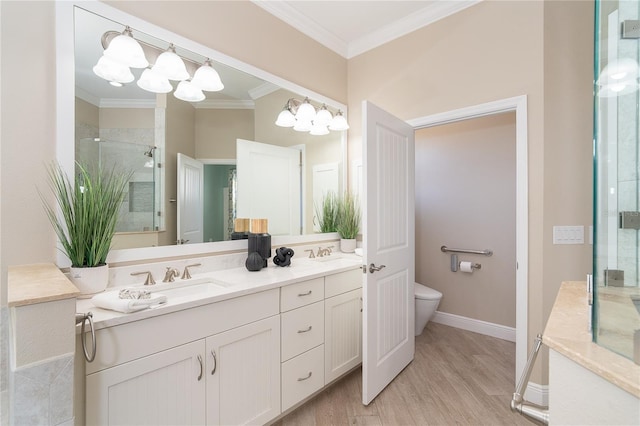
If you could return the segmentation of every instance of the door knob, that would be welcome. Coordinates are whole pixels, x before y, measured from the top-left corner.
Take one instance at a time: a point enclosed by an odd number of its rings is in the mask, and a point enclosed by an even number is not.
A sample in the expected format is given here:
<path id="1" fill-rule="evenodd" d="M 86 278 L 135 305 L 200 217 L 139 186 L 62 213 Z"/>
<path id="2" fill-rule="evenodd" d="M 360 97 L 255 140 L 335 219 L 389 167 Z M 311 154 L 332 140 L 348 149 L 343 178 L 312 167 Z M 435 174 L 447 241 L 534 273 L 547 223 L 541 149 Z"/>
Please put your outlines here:
<path id="1" fill-rule="evenodd" d="M 371 273 L 375 273 L 373 272 L 379 271 L 387 266 L 385 265 L 381 265 L 377 267 L 376 267 L 374 263 L 371 263 L 369 266 L 369 272 Z"/>

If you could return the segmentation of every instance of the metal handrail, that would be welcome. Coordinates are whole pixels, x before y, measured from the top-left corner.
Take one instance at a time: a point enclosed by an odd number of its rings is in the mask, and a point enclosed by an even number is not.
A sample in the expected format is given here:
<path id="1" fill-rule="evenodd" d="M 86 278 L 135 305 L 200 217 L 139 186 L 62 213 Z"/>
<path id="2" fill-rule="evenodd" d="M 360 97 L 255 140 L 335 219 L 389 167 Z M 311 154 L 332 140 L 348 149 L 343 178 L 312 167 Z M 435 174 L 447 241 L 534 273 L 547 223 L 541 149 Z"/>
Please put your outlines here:
<path id="1" fill-rule="evenodd" d="M 549 416 L 548 407 L 540 407 L 532 404 L 524 400 L 524 396 L 536 358 L 542 343 L 542 335 L 538 334 L 534 342 L 534 345 L 529 355 L 524 371 L 513 395 L 510 405 L 511 411 L 520 413 L 522 415 L 536 420 L 546 425 L 549 423 Z"/>
<path id="2" fill-rule="evenodd" d="M 448 248 L 448 247 L 444 245 L 442 246 L 441 247 L 441 251 L 444 252 L 466 253 L 471 254 L 478 254 L 486 256 L 491 256 L 493 255 L 493 251 L 489 249 L 480 250 L 470 249 Z"/>

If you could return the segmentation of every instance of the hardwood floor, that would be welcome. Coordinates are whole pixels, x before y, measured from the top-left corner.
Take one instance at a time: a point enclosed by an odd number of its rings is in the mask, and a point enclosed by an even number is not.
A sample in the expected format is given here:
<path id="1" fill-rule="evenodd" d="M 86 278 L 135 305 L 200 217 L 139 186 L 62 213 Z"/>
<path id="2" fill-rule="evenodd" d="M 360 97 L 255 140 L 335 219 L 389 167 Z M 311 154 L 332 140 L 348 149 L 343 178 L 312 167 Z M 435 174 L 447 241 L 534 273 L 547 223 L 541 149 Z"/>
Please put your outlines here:
<path id="1" fill-rule="evenodd" d="M 361 370 L 356 370 L 277 422 L 276 426 L 313 425 L 534 425 L 535 423 L 518 414 L 511 412 L 509 406 L 515 386 L 515 343 L 430 322 L 421 336 L 416 337 L 416 352 L 414 361 L 367 407 L 361 404 Z"/>

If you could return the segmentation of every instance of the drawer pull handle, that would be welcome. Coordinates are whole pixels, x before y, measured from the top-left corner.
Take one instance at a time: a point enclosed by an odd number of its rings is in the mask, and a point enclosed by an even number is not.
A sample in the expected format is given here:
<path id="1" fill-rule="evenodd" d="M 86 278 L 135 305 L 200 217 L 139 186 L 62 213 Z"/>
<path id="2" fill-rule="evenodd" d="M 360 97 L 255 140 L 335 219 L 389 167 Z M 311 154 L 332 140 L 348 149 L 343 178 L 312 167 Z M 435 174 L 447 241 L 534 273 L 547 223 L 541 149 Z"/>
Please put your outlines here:
<path id="1" fill-rule="evenodd" d="M 303 381 L 307 380 L 312 377 L 312 372 L 310 371 L 307 376 L 307 377 L 302 378 L 298 378 L 297 381 Z"/>
<path id="2" fill-rule="evenodd" d="M 312 290 L 307 291 L 309 292 L 303 293 L 299 293 L 298 296 L 299 297 L 307 296 L 312 294 Z"/>
<path id="3" fill-rule="evenodd" d="M 216 355 L 214 350 L 211 350 L 211 354 L 213 358 L 213 362 L 214 362 L 213 368 L 211 372 L 211 375 L 214 375 L 215 371 L 216 373 L 217 365 L 217 360 Z"/>
<path id="4" fill-rule="evenodd" d="M 312 326 L 310 325 L 307 329 L 303 330 L 298 330 L 297 333 L 299 333 L 299 334 L 308 332 L 312 330 Z"/>
<path id="5" fill-rule="evenodd" d="M 201 355 L 198 355 L 197 357 L 199 364 L 200 368 L 200 372 L 198 377 L 197 380 L 199 381 L 202 379 L 203 375 L 203 361 Z"/>

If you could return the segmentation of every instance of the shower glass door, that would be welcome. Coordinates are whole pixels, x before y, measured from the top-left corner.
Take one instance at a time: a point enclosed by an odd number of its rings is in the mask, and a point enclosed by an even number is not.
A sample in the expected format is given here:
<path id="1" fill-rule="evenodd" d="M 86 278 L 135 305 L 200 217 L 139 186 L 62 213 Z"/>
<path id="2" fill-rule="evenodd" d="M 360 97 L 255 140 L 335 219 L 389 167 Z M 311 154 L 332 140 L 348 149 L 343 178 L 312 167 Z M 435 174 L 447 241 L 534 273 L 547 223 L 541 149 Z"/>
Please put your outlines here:
<path id="1" fill-rule="evenodd" d="M 594 292 L 593 338 L 597 343 L 640 364 L 640 334 L 639 239 L 640 220 L 639 187 L 639 119 L 638 62 L 640 58 L 640 1 L 596 1 L 594 116 Z"/>

